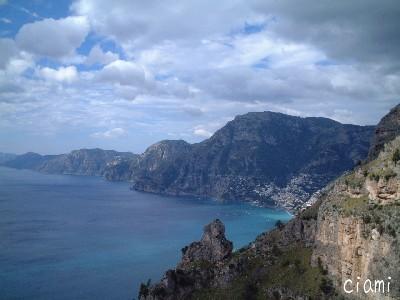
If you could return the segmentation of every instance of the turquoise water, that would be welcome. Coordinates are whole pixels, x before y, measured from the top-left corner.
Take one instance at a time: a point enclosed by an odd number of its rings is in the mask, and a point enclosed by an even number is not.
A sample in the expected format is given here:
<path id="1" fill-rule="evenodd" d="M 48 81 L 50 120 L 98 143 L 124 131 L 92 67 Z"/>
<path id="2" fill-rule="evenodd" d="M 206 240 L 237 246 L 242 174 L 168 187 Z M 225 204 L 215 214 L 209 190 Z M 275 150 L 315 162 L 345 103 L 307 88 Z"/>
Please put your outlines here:
<path id="1" fill-rule="evenodd" d="M 234 242 L 234 247 L 238 248 L 245 245 L 266 229 L 272 228 L 277 220 L 288 220 L 291 216 L 284 211 L 255 207 L 243 204 L 223 204 L 215 201 L 190 198 L 167 197 L 130 191 L 128 183 L 105 182 L 102 178 L 59 175 L 46 175 L 31 171 L 0 168 L 0 299 L 132 299 L 137 296 L 138 284 L 150 278 L 154 281 L 159 280 L 163 272 L 168 268 L 174 267 L 180 257 L 180 249 L 189 243 L 200 238 L 203 226 L 218 217 L 227 225 L 227 238 Z"/>

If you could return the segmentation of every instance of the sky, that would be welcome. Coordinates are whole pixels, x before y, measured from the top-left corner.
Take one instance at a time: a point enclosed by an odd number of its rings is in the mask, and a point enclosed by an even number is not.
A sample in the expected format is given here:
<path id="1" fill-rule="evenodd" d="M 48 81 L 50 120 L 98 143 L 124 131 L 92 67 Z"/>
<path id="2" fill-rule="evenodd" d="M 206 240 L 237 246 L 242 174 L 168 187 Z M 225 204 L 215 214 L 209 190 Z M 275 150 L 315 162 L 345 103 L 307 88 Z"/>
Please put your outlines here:
<path id="1" fill-rule="evenodd" d="M 26 1 L 0 0 L 0 151 L 16 153 L 31 151 L 47 154 L 64 153 L 75 149 L 95 147 L 140 153 L 153 143 L 165 139 L 183 139 L 189 142 L 198 142 L 207 138 L 237 115 L 255 111 L 274 111 L 303 117 L 310 116 L 328 117 L 343 123 L 373 125 L 394 106 L 400 102 L 400 6 L 397 0 L 355 0 L 351 1 L 275 0 L 192 0 L 184 1 L 128 0 Z"/>

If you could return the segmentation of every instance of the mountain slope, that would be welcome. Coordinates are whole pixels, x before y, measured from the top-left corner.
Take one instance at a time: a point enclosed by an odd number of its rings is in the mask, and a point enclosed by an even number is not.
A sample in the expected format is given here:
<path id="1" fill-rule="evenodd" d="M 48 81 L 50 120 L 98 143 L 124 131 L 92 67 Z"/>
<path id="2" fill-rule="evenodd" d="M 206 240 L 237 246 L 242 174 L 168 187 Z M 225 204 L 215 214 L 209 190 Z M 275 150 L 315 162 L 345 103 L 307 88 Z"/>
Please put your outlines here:
<path id="1" fill-rule="evenodd" d="M 210 138 L 200 143 L 190 145 L 183 141 L 163 141 L 152 146 L 133 163 L 125 161 L 108 168 L 105 173 L 106 178 L 113 180 L 130 179 L 135 190 L 173 195 L 193 195 L 208 196 L 226 200 L 237 200 L 254 201 L 264 204 L 277 205 L 292 210 L 299 207 L 315 192 L 346 170 L 351 169 L 356 162 L 366 157 L 374 127 L 366 126 L 345 125 L 326 118 L 301 118 L 273 112 L 261 112 L 242 115 L 229 122 Z M 119 169 L 125 172 L 119 172 L 114 169 Z"/>
<path id="2" fill-rule="evenodd" d="M 65 174 L 102 176 L 108 164 L 116 163 L 115 161 L 126 159 L 130 159 L 134 157 L 133 153 L 123 152 L 118 152 L 113 150 L 91 149 L 81 149 L 79 150 L 75 150 L 67 154 L 55 155 L 47 155 L 43 156 L 39 154 L 30 152 L 22 155 L 19 155 L 13 159 L 5 162 L 3 165 L 9 167 L 25 169 L 31 169 L 47 173 L 58 174 Z"/>
<path id="3" fill-rule="evenodd" d="M 374 160 L 367 161 L 341 177 L 327 186 L 312 206 L 301 212 L 285 225 L 278 224 L 276 229 L 262 234 L 246 247 L 234 252 L 225 237 L 223 225 L 217 220 L 206 227 L 202 240 L 182 249 L 182 260 L 174 270 L 168 270 L 161 281 L 153 285 L 141 284 L 139 300 L 184 299 L 356 299 L 400 299 L 400 289 L 398 281 L 400 274 L 400 136 L 398 135 L 384 146 Z M 208 228 L 220 228 L 215 232 L 209 232 Z M 365 281 L 369 292 L 363 292 Z M 368 289 L 369 282 L 372 286 L 373 292 Z M 344 292 L 344 283 L 346 288 L 349 293 Z M 360 287 L 357 293 L 357 281 Z M 212 239 L 213 243 L 207 243 Z"/>

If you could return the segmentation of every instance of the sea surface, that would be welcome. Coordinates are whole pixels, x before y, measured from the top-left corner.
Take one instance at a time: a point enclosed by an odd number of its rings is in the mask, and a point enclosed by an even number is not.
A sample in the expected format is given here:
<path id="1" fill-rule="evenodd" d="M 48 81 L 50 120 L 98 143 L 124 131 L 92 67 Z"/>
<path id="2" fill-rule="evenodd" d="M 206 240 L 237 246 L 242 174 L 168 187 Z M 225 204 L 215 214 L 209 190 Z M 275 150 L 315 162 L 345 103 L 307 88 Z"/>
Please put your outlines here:
<path id="1" fill-rule="evenodd" d="M 48 175 L 26 170 L 17 170 L 0 167 L 0 299 L 136 299 L 139 284 L 150 279 L 157 282 L 165 270 L 174 266 L 180 258 L 180 249 L 191 242 L 200 239 L 203 226 L 216 218 L 220 218 L 226 225 L 228 239 L 232 240 L 236 249 L 246 245 L 260 233 L 273 227 L 277 220 L 287 221 L 292 217 L 285 211 L 257 207 L 244 204 L 226 204 L 211 200 L 169 197 L 130 191 L 128 183 L 107 182 L 101 178 L 63 175 Z"/>

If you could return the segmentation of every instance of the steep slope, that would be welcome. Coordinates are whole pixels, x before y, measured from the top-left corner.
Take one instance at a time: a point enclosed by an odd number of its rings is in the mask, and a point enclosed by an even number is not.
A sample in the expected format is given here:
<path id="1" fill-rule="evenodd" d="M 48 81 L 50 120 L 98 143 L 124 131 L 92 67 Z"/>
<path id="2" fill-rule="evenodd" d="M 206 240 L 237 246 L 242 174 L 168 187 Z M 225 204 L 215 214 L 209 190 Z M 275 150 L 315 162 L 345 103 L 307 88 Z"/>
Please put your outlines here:
<path id="1" fill-rule="evenodd" d="M 371 147 L 368 155 L 368 159 L 371 160 L 375 159 L 378 155 L 380 151 L 384 149 L 384 144 L 392 140 L 400 134 L 400 104 L 395 107 L 381 120 L 377 126 L 371 143 Z"/>
<path id="2" fill-rule="evenodd" d="M 118 152 L 113 150 L 91 149 L 81 149 L 79 150 L 75 150 L 67 154 L 55 155 L 47 155 L 43 156 L 36 153 L 28 153 L 20 155 L 13 159 L 5 162 L 3 165 L 9 167 L 27 169 L 31 169 L 47 173 L 58 174 L 70 174 L 81 175 L 102 176 L 108 164 L 112 164 L 120 160 L 127 159 L 131 159 L 135 156 L 131 153 L 125 152 Z"/>
<path id="3" fill-rule="evenodd" d="M 218 239 L 211 244 L 204 243 L 204 235 L 201 241 L 190 245 L 182 249 L 182 260 L 175 269 L 166 272 L 161 282 L 151 285 L 142 283 L 139 296 L 140 300 L 174 299 L 400 299 L 400 287 L 398 281 L 400 272 L 400 135 L 385 144 L 376 158 L 356 167 L 353 171 L 343 175 L 324 189 L 314 204 L 300 213 L 285 225 L 278 223 L 276 229 L 262 234 L 246 247 L 233 252 L 224 245 L 228 245 L 223 230 L 219 230 Z M 209 255 L 206 253 L 220 253 L 215 249 L 224 249 L 224 255 Z M 214 227 L 220 221 L 215 221 L 205 228 Z M 200 255 L 198 249 L 207 254 Z"/>
<path id="4" fill-rule="evenodd" d="M 219 130 L 210 138 L 200 143 L 191 145 L 181 141 L 163 141 L 152 146 L 133 163 L 124 161 L 107 170 L 105 176 L 111 180 L 130 179 L 136 190 L 174 195 L 196 195 L 213 197 L 224 200 L 256 201 L 263 204 L 276 205 L 292 210 L 298 208 L 315 192 L 346 170 L 351 169 L 357 161 L 364 159 L 367 154 L 370 140 L 374 128 L 370 126 L 345 125 L 326 118 L 302 118 L 271 112 L 247 113 L 239 116 Z"/>

